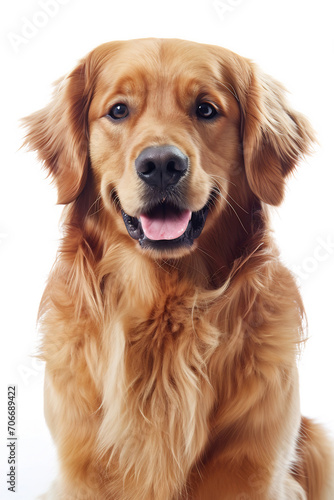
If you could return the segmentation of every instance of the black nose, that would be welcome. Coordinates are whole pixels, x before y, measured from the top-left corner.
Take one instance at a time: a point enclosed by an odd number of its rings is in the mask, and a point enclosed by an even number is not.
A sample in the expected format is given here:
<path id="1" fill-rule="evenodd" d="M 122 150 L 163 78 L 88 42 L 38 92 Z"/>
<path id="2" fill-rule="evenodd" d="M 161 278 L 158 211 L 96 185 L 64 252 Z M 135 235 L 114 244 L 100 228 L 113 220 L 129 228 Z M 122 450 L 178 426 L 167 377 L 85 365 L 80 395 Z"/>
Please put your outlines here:
<path id="1" fill-rule="evenodd" d="M 155 146 L 144 149 L 139 155 L 135 161 L 135 165 L 138 176 L 142 179 L 149 185 L 165 190 L 168 186 L 176 184 L 180 179 L 188 171 L 189 158 L 184 154 L 175 146 Z"/>

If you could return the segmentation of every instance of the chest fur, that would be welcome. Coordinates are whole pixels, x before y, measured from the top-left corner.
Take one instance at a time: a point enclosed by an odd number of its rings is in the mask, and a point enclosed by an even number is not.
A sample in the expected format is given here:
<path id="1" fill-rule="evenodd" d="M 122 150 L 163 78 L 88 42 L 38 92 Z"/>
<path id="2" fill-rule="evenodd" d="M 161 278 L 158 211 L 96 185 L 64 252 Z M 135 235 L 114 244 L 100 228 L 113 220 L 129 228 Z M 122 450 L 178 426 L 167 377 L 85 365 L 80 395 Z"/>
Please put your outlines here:
<path id="1" fill-rule="evenodd" d="M 169 489 L 182 484 L 196 458 L 200 455 L 207 440 L 207 419 L 213 404 L 213 396 L 206 369 L 210 358 L 217 347 L 219 332 L 211 326 L 204 313 L 195 304 L 195 298 L 180 294 L 168 295 L 152 307 L 122 317 L 115 321 L 109 336 L 111 343 L 111 362 L 105 379 L 104 396 L 104 416 L 100 436 L 102 447 L 110 452 L 111 460 L 115 460 L 122 476 L 127 478 L 142 476 L 144 480 L 136 483 L 147 489 L 141 492 L 142 498 L 158 498 L 154 489 L 159 483 L 159 492 L 163 491 L 162 484 L 166 485 L 165 498 L 169 498 Z"/>

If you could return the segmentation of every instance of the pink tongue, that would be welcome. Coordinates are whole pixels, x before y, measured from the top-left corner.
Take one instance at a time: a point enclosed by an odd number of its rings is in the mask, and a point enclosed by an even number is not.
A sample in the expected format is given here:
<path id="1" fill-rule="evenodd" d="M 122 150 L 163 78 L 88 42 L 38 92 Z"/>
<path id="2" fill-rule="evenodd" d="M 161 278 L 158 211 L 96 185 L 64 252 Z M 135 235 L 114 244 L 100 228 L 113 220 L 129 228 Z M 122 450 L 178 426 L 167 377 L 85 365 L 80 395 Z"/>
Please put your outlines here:
<path id="1" fill-rule="evenodd" d="M 191 213 L 188 209 L 181 212 L 177 212 L 168 207 L 161 206 L 155 210 L 154 214 L 148 215 L 141 214 L 140 218 L 143 230 L 146 237 L 152 240 L 170 240 L 175 239 L 182 235 L 186 230 L 189 221 L 191 217 Z"/>

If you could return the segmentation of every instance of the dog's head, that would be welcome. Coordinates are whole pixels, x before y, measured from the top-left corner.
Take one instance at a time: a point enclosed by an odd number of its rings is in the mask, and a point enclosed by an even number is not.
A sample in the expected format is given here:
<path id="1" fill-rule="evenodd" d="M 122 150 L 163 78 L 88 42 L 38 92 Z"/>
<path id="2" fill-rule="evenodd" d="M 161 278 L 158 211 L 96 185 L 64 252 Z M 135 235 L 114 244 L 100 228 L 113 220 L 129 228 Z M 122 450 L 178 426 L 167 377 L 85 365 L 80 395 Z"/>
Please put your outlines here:
<path id="1" fill-rule="evenodd" d="M 82 196 L 83 190 L 91 189 L 109 214 L 116 219 L 118 230 L 128 235 L 141 250 L 148 250 L 155 256 L 182 256 L 195 248 L 198 240 L 214 229 L 219 217 L 229 207 L 237 211 L 237 207 L 247 209 L 251 199 L 274 205 L 282 201 L 286 176 L 291 172 L 301 156 L 306 153 L 313 138 L 310 126 L 303 116 L 290 109 L 284 97 L 284 91 L 280 84 L 263 74 L 249 61 L 227 50 L 218 47 L 177 40 L 146 39 L 105 44 L 92 51 L 58 86 L 50 106 L 25 119 L 29 129 L 26 142 L 36 151 L 56 181 L 60 203 L 69 204 Z"/>

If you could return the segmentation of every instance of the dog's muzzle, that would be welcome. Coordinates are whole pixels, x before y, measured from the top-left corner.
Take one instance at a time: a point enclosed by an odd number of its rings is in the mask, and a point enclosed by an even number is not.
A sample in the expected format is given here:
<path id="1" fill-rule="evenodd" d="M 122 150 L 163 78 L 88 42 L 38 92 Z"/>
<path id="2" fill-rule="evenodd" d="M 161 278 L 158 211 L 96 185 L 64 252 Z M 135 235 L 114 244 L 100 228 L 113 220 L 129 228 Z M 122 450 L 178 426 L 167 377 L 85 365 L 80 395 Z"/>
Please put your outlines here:
<path id="1" fill-rule="evenodd" d="M 122 210 L 122 214 L 125 225 L 130 236 L 134 239 L 139 241 L 140 245 L 144 248 L 149 248 L 159 250 L 177 249 L 186 246 L 191 247 L 195 239 L 199 237 L 204 227 L 209 208 L 208 204 L 199 211 L 192 213 L 186 210 L 182 211 L 175 207 L 170 206 L 166 203 L 162 203 L 147 214 L 143 214 L 139 218 L 133 217 L 127 214 Z M 180 232 L 179 236 L 173 237 Z"/>
<path id="2" fill-rule="evenodd" d="M 171 145 L 149 147 L 143 150 L 135 161 L 135 166 L 138 177 L 145 183 L 147 202 L 147 207 L 139 217 L 130 216 L 122 210 L 123 219 L 128 232 L 133 239 L 138 240 L 142 247 L 160 250 L 177 249 L 183 247 L 191 247 L 195 239 L 199 237 L 204 227 L 209 207 L 207 205 L 197 212 L 192 212 L 183 206 L 182 185 L 181 180 L 186 177 L 189 171 L 189 158 L 175 146 Z"/>

